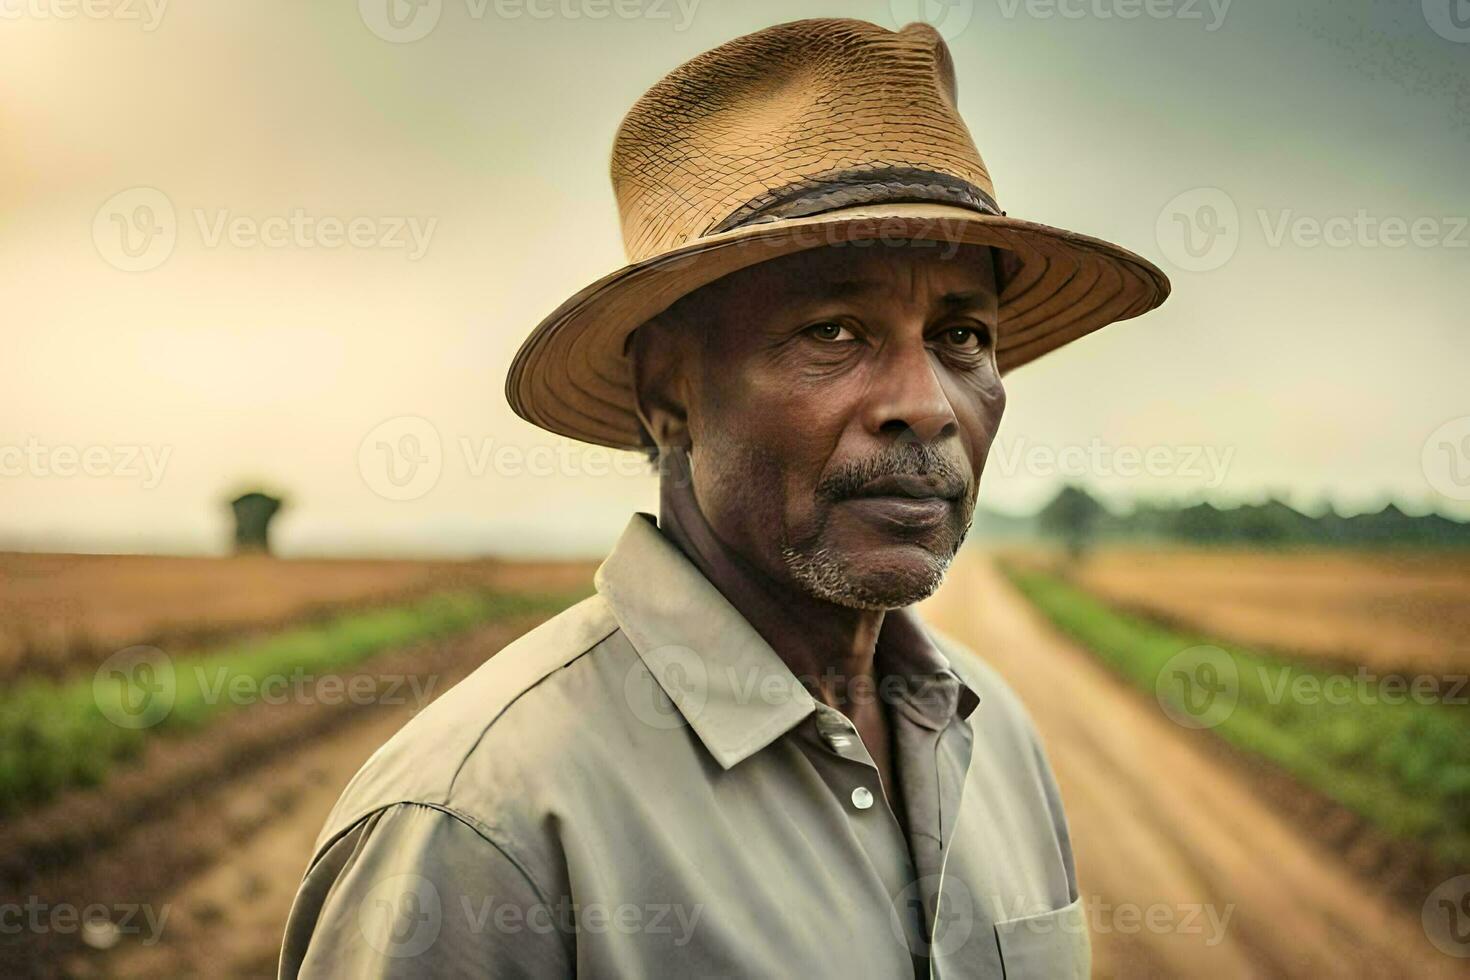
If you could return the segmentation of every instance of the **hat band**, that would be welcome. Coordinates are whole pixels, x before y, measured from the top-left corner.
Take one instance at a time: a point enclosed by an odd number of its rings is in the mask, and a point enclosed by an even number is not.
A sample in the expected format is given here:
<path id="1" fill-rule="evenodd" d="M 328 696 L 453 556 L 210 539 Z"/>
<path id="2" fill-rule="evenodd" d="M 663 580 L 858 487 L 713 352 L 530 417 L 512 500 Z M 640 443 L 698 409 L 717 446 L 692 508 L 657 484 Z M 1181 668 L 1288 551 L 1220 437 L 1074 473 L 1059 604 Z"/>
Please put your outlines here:
<path id="1" fill-rule="evenodd" d="M 715 234 L 754 224 L 803 217 L 855 206 L 879 203 L 939 203 L 960 206 L 994 216 L 1004 215 L 991 195 L 972 183 L 947 174 L 912 168 L 880 168 L 840 172 L 784 186 L 755 198 L 738 208 L 705 234 Z"/>

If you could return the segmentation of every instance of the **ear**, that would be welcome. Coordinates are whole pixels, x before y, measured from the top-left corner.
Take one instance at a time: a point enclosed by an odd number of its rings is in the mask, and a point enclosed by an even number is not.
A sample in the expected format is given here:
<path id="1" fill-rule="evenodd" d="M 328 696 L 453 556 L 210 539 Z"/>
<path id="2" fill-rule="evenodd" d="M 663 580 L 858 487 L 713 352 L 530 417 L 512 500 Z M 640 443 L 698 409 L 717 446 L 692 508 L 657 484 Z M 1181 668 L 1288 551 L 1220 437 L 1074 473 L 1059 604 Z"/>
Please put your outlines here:
<path id="1" fill-rule="evenodd" d="M 660 449 L 690 448 L 685 360 L 688 346 L 680 335 L 678 325 L 670 314 L 665 313 L 643 324 L 628 339 L 633 368 L 636 410 L 640 422 Z"/>

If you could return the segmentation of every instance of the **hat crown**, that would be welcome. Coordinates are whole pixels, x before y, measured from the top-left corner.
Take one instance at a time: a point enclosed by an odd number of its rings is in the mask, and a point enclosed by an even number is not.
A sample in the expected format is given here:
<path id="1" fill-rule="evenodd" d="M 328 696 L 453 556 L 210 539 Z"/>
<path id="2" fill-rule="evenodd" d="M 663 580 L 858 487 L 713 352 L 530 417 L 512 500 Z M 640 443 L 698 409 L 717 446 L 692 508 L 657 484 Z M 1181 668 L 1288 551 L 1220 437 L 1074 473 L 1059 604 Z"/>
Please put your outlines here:
<path id="1" fill-rule="evenodd" d="M 956 107 L 954 65 L 942 37 L 928 24 L 912 24 L 896 32 L 859 20 L 824 19 L 790 22 L 735 39 L 689 61 L 663 78 L 637 101 L 618 128 L 610 169 L 628 258 L 636 262 L 767 215 L 792 216 L 876 201 L 937 201 L 996 213 L 992 180 Z"/>

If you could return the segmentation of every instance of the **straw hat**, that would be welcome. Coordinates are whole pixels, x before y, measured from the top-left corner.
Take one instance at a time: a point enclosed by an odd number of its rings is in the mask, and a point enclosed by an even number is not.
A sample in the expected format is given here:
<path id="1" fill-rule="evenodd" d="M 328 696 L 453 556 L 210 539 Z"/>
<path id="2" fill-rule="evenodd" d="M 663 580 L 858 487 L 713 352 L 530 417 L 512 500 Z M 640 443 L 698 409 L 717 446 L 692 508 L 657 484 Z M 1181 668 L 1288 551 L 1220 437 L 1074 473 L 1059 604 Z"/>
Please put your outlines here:
<path id="1" fill-rule="evenodd" d="M 542 428 L 580 440 L 621 448 L 640 447 L 627 340 L 635 329 L 683 296 L 734 271 L 818 245 L 878 240 L 926 240 L 994 246 L 1002 251 L 997 359 L 1004 372 L 1115 321 L 1136 317 L 1165 301 L 1170 284 L 1159 268 L 1124 248 L 1090 237 L 1009 216 L 997 206 L 991 178 L 957 109 L 953 61 L 941 36 L 925 23 L 894 32 L 863 21 L 826 19 L 789 22 L 736 39 L 689 61 L 658 82 L 629 110 L 616 135 L 610 167 L 629 264 L 579 291 L 540 323 L 519 350 L 509 370 L 505 394 L 517 414 Z"/>

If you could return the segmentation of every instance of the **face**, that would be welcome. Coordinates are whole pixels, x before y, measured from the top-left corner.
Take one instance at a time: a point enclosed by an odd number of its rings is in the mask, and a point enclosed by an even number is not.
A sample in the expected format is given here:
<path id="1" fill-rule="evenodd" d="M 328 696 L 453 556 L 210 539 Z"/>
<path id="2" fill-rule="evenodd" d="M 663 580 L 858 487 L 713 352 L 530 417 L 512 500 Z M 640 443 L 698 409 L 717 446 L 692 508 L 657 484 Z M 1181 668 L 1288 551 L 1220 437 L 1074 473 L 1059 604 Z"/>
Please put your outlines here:
<path id="1" fill-rule="evenodd" d="M 935 590 L 970 526 L 980 474 L 1003 411 L 1005 397 L 996 363 L 997 297 L 990 249 L 921 242 L 894 244 L 873 242 L 808 250 L 733 274 L 681 301 L 660 323 L 661 340 L 637 345 L 640 400 L 645 423 L 662 446 L 688 449 L 697 506 L 723 543 L 770 576 L 828 601 L 855 608 L 888 609 L 912 604 Z"/>

